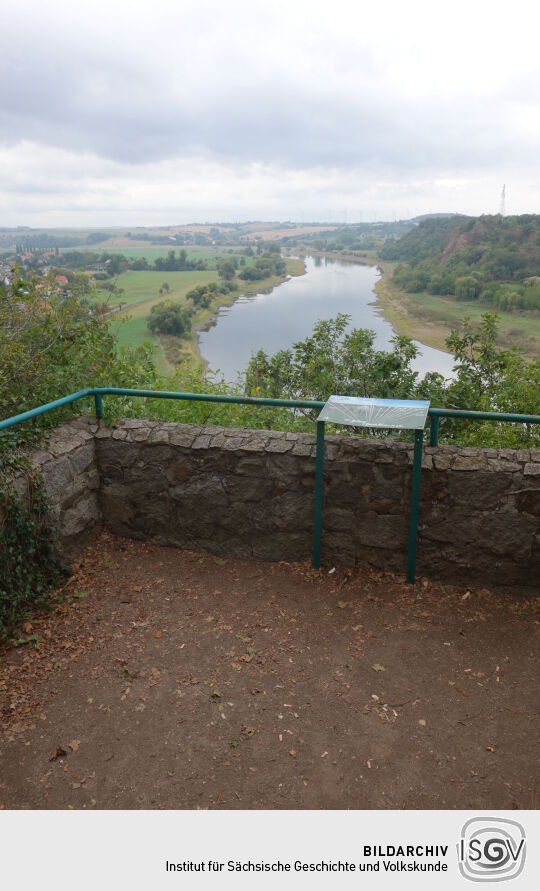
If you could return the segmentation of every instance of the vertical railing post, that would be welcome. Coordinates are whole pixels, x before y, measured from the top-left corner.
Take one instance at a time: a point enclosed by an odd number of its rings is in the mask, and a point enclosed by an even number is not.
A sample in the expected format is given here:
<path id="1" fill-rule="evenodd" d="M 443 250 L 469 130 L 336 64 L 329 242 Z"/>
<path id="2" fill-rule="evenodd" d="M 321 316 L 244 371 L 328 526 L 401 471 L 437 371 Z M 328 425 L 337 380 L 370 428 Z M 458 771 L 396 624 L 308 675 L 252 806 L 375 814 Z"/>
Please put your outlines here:
<path id="1" fill-rule="evenodd" d="M 104 415 L 103 406 L 102 396 L 100 393 L 94 392 L 95 410 L 95 415 L 98 420 L 103 419 Z"/>
<path id="2" fill-rule="evenodd" d="M 415 430 L 413 466 L 410 509 L 407 570 L 407 583 L 414 583 L 415 579 L 416 559 L 418 532 L 421 475 L 423 442 L 423 430 Z"/>
<path id="3" fill-rule="evenodd" d="M 439 415 L 430 415 L 430 446 L 438 446 L 439 434 Z"/>
<path id="4" fill-rule="evenodd" d="M 322 518 L 323 488 L 324 448 L 325 422 L 318 420 L 316 432 L 316 454 L 315 477 L 314 518 L 313 559 L 313 567 L 320 568 L 321 556 Z"/>

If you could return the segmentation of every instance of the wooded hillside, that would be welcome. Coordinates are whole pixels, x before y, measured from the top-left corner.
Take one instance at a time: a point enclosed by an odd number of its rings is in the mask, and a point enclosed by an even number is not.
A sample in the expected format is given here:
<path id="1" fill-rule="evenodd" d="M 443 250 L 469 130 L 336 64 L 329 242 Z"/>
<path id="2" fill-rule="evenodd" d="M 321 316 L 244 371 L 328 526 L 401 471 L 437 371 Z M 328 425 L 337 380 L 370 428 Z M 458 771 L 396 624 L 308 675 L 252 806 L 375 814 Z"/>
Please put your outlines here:
<path id="1" fill-rule="evenodd" d="M 426 219 L 399 240 L 385 243 L 380 255 L 385 260 L 398 261 L 393 279 L 399 287 L 412 293 L 426 291 L 432 294 L 453 295 L 459 300 L 476 300 L 499 309 L 540 309 L 540 215 L 527 215 L 502 217 L 498 215 L 475 218 L 461 216 Z"/>

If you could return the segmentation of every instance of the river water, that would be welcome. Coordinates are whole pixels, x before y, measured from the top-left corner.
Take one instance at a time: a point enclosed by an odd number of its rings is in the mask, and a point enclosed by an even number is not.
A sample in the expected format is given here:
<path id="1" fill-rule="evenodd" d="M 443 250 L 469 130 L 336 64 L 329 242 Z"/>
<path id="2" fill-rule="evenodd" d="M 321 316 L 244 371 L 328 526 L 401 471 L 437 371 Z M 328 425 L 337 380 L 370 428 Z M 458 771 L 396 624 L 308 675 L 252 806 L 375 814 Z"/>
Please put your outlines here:
<path id="1" fill-rule="evenodd" d="M 318 320 L 333 318 L 340 312 L 351 315 L 351 327 L 369 329 L 375 332 L 375 348 L 388 350 L 395 332 L 391 324 L 383 316 L 380 308 L 375 302 L 374 287 L 380 275 L 376 268 L 322 258 L 306 257 L 306 274 L 292 278 L 273 289 L 271 293 L 239 298 L 233 305 L 221 308 L 212 327 L 199 335 L 199 348 L 211 371 L 221 373 L 229 382 L 234 382 L 238 374 L 246 369 L 252 354 L 261 348 L 270 355 L 307 337 Z M 415 342 L 420 352 L 414 364 L 415 369 L 422 375 L 429 371 L 438 371 L 446 377 L 452 376 L 453 357 L 446 352 Z"/>

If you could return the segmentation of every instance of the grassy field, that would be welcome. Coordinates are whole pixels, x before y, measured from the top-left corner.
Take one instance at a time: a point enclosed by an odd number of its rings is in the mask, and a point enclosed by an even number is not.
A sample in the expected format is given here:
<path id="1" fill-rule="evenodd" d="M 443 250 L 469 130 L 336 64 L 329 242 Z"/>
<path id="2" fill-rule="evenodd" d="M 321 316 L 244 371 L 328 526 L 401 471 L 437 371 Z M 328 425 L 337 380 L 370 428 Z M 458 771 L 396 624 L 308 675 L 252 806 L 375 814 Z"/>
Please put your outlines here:
<path id="1" fill-rule="evenodd" d="M 149 246 L 145 244 L 135 245 L 114 244 L 104 243 L 103 245 L 99 245 L 95 248 L 96 252 L 104 251 L 111 254 L 115 253 L 123 255 L 129 259 L 144 258 L 150 263 L 154 262 L 156 258 L 165 257 L 170 250 L 179 251 L 183 246 L 174 244 L 157 246 L 153 245 Z M 232 252 L 226 249 L 217 249 L 213 247 L 199 246 L 201 247 L 187 247 L 185 248 L 188 259 L 197 261 L 203 259 L 209 262 L 215 262 L 219 259 L 230 257 Z"/>
<path id="2" fill-rule="evenodd" d="M 114 283 L 120 288 L 124 288 L 124 293 L 118 298 L 114 298 L 114 302 L 129 303 L 129 314 L 148 315 L 152 305 L 164 299 L 171 300 L 175 302 L 184 303 L 186 293 L 199 285 L 205 285 L 211 282 L 218 281 L 218 275 L 216 271 L 189 271 L 176 272 L 152 271 L 129 271 L 117 277 Z M 160 295 L 159 290 L 164 283 L 169 284 L 170 290 L 168 294 Z"/>
<path id="3" fill-rule="evenodd" d="M 171 367 L 166 357 L 164 348 L 160 341 L 148 330 L 146 318 L 123 319 L 121 320 L 116 317 L 112 324 L 112 330 L 115 332 L 118 343 L 122 346 L 137 347 L 141 346 L 145 343 L 150 344 L 155 348 L 155 354 L 157 367 L 160 372 L 164 374 L 170 373 Z"/>
<path id="4" fill-rule="evenodd" d="M 178 272 L 130 271 L 117 277 L 115 284 L 125 290 L 120 298 L 113 297 L 112 302 L 120 301 L 128 304 L 121 312 L 114 316 L 114 326 L 117 330 L 117 340 L 122 345 L 138 347 L 145 342 L 151 344 L 156 350 L 156 357 L 158 368 L 162 373 L 171 373 L 174 369 L 174 364 L 180 357 L 171 355 L 166 340 L 151 333 L 147 326 L 147 319 L 150 314 L 152 306 L 164 300 L 168 300 L 183 305 L 187 303 L 186 294 L 196 286 L 219 280 L 216 271 L 182 271 Z M 160 295 L 159 289 L 166 281 L 170 288 L 169 293 Z"/>
<path id="5" fill-rule="evenodd" d="M 475 301 L 458 301 L 452 297 L 438 296 L 425 293 L 409 294 L 403 292 L 392 284 L 392 265 L 381 261 L 378 265 L 383 269 L 383 275 L 377 284 L 375 289 L 386 318 L 394 325 L 399 334 L 413 338 L 436 348 L 445 349 L 445 339 L 466 315 L 477 321 L 484 312 L 495 311 Z M 500 344 L 505 348 L 517 347 L 530 357 L 538 357 L 540 353 L 540 314 L 520 312 L 511 312 L 498 311 L 500 331 Z"/>

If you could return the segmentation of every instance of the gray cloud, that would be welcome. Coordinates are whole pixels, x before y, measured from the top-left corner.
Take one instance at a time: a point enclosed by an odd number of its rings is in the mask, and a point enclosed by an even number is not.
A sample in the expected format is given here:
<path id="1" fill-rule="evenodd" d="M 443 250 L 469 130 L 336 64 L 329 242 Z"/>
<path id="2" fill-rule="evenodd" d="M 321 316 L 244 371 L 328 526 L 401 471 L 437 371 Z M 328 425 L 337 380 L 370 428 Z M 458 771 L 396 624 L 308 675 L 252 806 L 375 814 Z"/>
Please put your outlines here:
<path id="1" fill-rule="evenodd" d="M 237 188 L 250 165 L 261 165 L 289 184 L 289 204 L 297 200 L 291 174 L 308 171 L 323 200 L 329 200 L 320 171 L 326 171 L 329 184 L 353 179 L 350 189 L 361 202 L 374 181 L 387 181 L 399 199 L 405 182 L 411 204 L 419 193 L 414 181 L 500 179 L 512 171 L 524 183 L 533 176 L 540 147 L 538 58 L 530 31 L 522 32 L 517 7 L 508 21 L 491 4 L 489 20 L 482 18 L 482 8 L 457 2 L 452 17 L 436 20 L 431 3 L 389 4 L 381 11 L 335 5 L 332 11 L 316 2 L 298 5 L 192 2 L 177 5 L 161 0 L 153 4 L 95 3 L 84 8 L 56 0 L 44 5 L 29 1 L 14 3 L 6 19 L 0 63 L 0 143 L 4 148 L 11 183 L 4 182 L 3 193 L 48 191 L 36 168 L 18 176 L 16 157 L 20 143 L 61 151 L 78 159 L 72 177 L 58 169 L 56 195 L 67 194 L 84 172 L 83 157 L 101 159 L 91 186 L 84 175 L 81 187 L 110 195 L 113 180 L 120 196 L 124 183 L 140 174 L 147 177 L 148 192 L 159 176 L 155 165 L 176 163 L 178 169 L 217 165 Z M 499 44 L 506 47 L 506 60 L 497 66 Z M 332 197 L 335 202 L 348 195 L 340 186 Z M 520 35 L 519 48 L 512 48 L 512 34 Z M 379 187 L 380 201 L 387 201 L 386 188 Z M 478 184 L 476 201 L 484 193 Z"/>

